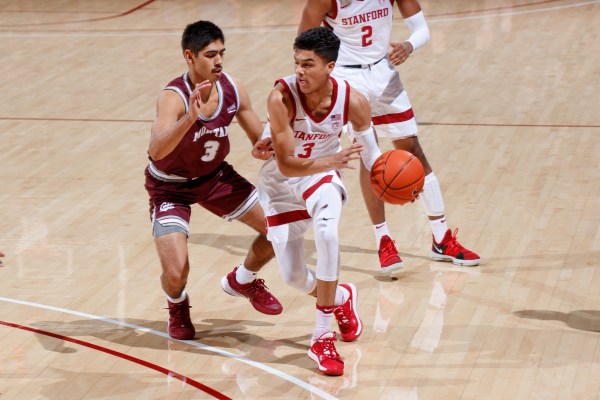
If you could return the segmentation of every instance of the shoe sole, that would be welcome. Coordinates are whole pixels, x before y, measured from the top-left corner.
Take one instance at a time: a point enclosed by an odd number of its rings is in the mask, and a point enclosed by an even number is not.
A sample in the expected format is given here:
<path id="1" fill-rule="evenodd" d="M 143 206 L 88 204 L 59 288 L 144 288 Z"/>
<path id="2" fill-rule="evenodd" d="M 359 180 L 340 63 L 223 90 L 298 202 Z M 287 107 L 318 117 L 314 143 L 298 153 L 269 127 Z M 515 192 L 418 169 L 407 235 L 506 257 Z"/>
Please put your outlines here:
<path id="1" fill-rule="evenodd" d="M 340 374 L 336 373 L 328 373 L 327 369 L 321 366 L 320 362 L 319 364 L 318 356 L 311 351 L 311 349 L 309 349 L 307 353 L 310 359 L 314 361 L 318 366 L 319 371 L 320 371 L 324 374 L 330 376 L 339 376 L 343 375 L 343 369 Z"/>
<path id="2" fill-rule="evenodd" d="M 404 267 L 404 263 L 402 260 L 401 262 L 390 265 L 386 267 L 381 267 L 380 272 L 382 274 L 387 275 Z"/>
<path id="3" fill-rule="evenodd" d="M 351 342 L 355 341 L 359 338 L 362 333 L 363 326 L 357 310 L 357 299 L 358 295 L 357 294 L 357 290 L 354 284 L 350 283 L 346 284 L 341 285 L 346 286 L 350 289 L 352 298 L 352 302 L 351 303 L 358 322 L 358 326 L 357 333 L 355 338 L 350 340 L 347 340 L 342 337 L 341 338 L 342 341 L 347 342 Z"/>
<path id="4" fill-rule="evenodd" d="M 431 258 L 436 261 L 442 261 L 451 262 L 456 265 L 465 266 L 475 266 L 479 265 L 480 261 L 479 259 L 475 260 L 463 260 L 452 257 L 451 256 L 441 255 L 432 251 L 431 254 Z"/>

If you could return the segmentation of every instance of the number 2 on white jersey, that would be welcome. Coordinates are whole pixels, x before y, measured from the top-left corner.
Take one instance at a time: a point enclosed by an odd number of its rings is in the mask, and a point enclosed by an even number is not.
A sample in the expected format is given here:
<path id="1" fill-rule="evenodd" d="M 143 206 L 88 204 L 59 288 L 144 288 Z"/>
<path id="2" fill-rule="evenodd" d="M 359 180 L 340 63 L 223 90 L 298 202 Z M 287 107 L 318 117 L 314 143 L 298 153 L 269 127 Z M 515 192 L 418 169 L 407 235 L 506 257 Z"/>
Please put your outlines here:
<path id="1" fill-rule="evenodd" d="M 371 45 L 373 43 L 371 37 L 373 33 L 373 29 L 371 25 L 366 25 L 361 28 L 362 33 L 363 31 L 362 42 L 362 47 L 367 47 Z"/>
<path id="2" fill-rule="evenodd" d="M 219 142 L 217 141 L 208 141 L 204 143 L 205 153 L 201 158 L 201 160 L 205 162 L 209 162 L 213 160 L 216 156 L 219 148 Z"/>

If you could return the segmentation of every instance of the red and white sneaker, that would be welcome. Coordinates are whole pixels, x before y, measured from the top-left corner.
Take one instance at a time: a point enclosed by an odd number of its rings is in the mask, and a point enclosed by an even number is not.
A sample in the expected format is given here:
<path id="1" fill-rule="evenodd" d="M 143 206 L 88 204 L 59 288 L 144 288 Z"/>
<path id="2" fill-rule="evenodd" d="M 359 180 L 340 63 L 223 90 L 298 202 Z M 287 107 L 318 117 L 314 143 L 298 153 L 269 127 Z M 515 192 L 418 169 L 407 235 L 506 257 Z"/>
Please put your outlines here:
<path id="1" fill-rule="evenodd" d="M 381 270 L 380 270 L 382 274 L 388 274 L 403 267 L 404 265 L 394 244 L 395 243 L 389 236 L 385 235 L 381 239 L 378 253 L 379 255 Z"/>
<path id="2" fill-rule="evenodd" d="M 167 300 L 169 313 L 168 332 L 171 338 L 179 340 L 190 340 L 194 338 L 195 334 L 195 329 L 191 321 L 189 309 L 192 307 L 189 304 L 189 298 L 187 295 L 186 298 L 183 302 L 177 303 L 173 303 Z"/>
<path id="3" fill-rule="evenodd" d="M 341 358 L 336 349 L 334 343 L 337 340 L 335 332 L 327 332 L 323 334 L 313 343 L 308 351 L 308 356 L 318 364 L 318 369 L 326 375 L 337 376 L 342 375 L 344 371 L 344 363 Z"/>
<path id="4" fill-rule="evenodd" d="M 247 298 L 255 309 L 263 314 L 272 315 L 276 315 L 281 313 L 283 308 L 279 301 L 267 290 L 263 279 L 256 279 L 252 282 L 247 284 L 242 284 L 238 283 L 235 276 L 238 267 L 235 267 L 232 272 L 221 278 L 221 285 L 224 291 L 230 295 L 238 297 L 243 297 Z"/>
<path id="5" fill-rule="evenodd" d="M 453 264 L 465 266 L 477 266 L 480 262 L 480 257 L 475 253 L 463 247 L 457 240 L 457 233 L 458 229 L 455 229 L 453 234 L 449 228 L 446 232 L 444 237 L 440 243 L 436 243 L 435 238 L 433 240 L 431 255 L 432 259 L 440 261 L 451 261 Z"/>
<path id="6" fill-rule="evenodd" d="M 343 341 L 350 342 L 356 340 L 361 335 L 363 326 L 357 311 L 357 289 L 353 283 L 339 285 L 349 290 L 350 295 L 346 302 L 339 306 L 335 307 L 334 313 L 341 334 L 341 338 Z"/>

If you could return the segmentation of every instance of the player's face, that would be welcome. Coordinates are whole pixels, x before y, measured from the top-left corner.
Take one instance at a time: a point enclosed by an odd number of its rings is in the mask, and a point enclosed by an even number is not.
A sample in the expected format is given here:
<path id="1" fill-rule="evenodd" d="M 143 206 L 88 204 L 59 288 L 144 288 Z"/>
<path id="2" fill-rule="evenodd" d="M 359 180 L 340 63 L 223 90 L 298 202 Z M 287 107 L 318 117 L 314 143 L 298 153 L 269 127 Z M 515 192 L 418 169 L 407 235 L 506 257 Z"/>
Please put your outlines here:
<path id="1" fill-rule="evenodd" d="M 225 47 L 223 42 L 219 40 L 212 42 L 198 52 L 197 56 L 194 56 L 188 49 L 184 54 L 190 68 L 190 70 L 199 76 L 200 80 L 208 80 L 212 82 L 219 80 L 222 74 Z"/>
<path id="2" fill-rule="evenodd" d="M 333 69 L 334 63 L 332 62 L 327 63 L 312 51 L 304 50 L 296 50 L 294 55 L 295 63 L 295 72 L 298 84 L 302 92 L 306 94 L 314 92 L 320 89 L 326 85 L 330 74 Z"/>

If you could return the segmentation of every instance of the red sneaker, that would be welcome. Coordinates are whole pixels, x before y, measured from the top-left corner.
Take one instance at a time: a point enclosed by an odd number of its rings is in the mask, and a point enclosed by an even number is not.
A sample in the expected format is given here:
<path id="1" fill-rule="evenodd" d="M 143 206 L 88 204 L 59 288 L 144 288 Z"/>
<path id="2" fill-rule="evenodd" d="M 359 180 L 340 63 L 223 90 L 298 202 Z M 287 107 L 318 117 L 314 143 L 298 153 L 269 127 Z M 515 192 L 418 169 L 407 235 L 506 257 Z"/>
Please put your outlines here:
<path id="1" fill-rule="evenodd" d="M 186 298 L 183 302 L 177 303 L 173 303 L 168 300 L 169 317 L 168 328 L 169 336 L 174 339 L 181 340 L 190 340 L 194 338 L 195 334 L 195 329 L 191 321 L 189 310 L 191 307 L 189 304 L 189 297 L 186 296 Z"/>
<path id="2" fill-rule="evenodd" d="M 342 340 L 348 342 L 356 340 L 362 334 L 362 323 L 357 312 L 357 289 L 353 283 L 339 285 L 345 288 L 351 293 L 347 301 L 334 309 L 334 314 L 338 324 Z"/>
<path id="3" fill-rule="evenodd" d="M 272 315 L 276 315 L 281 313 L 283 308 L 279 301 L 267 290 L 263 279 L 256 279 L 252 282 L 247 284 L 241 284 L 237 282 L 235 275 L 238 267 L 235 267 L 232 272 L 221 278 L 221 285 L 224 291 L 230 295 L 238 297 L 243 297 L 247 298 L 255 309 L 263 314 Z"/>
<path id="4" fill-rule="evenodd" d="M 327 332 L 322 335 L 313 343 L 308 351 L 308 356 L 318 364 L 318 369 L 326 375 L 337 376 L 342 375 L 344 371 L 344 364 L 335 347 L 334 342 L 337 341 L 335 332 Z"/>
<path id="5" fill-rule="evenodd" d="M 431 255 L 432 259 L 440 261 L 451 261 L 453 264 L 467 266 L 477 266 L 480 262 L 480 257 L 475 253 L 463 247 L 457 240 L 457 233 L 458 229 L 455 229 L 453 233 L 448 228 L 443 239 L 440 243 L 436 243 L 435 238 L 433 238 L 432 250 Z"/>
<path id="6" fill-rule="evenodd" d="M 386 235 L 381 238 L 379 249 L 379 256 L 382 274 L 388 274 L 394 271 L 403 267 L 404 265 L 394 244 L 395 242 L 388 236 Z"/>

